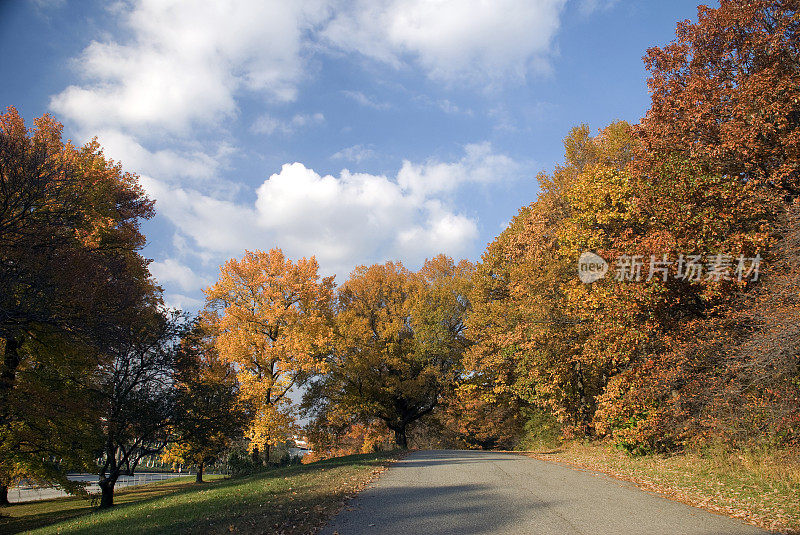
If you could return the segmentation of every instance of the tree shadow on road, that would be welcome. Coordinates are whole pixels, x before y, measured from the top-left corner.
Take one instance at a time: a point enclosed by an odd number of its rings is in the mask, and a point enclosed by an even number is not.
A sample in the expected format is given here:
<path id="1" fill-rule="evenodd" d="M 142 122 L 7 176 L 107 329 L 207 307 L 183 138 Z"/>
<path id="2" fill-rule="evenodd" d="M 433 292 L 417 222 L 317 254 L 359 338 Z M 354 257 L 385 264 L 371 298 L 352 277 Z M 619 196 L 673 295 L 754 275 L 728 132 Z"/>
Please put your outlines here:
<path id="1" fill-rule="evenodd" d="M 388 533 L 464 534 L 471 535 L 495 533 L 521 520 L 522 512 L 513 508 L 493 486 L 482 484 L 461 484 L 429 487 L 406 486 L 384 487 L 379 489 L 367 491 L 353 501 L 320 534 L 331 535 L 336 532 L 345 535 Z M 532 501 L 527 508 L 543 508 L 550 504 Z"/>
<path id="2" fill-rule="evenodd" d="M 412 457 L 403 459 L 397 462 L 394 466 L 398 467 L 403 466 L 423 467 L 478 463 L 485 463 L 488 459 L 492 462 L 498 462 L 517 461 L 521 458 L 518 454 L 511 452 L 497 452 L 477 450 L 423 450 L 415 453 Z"/>

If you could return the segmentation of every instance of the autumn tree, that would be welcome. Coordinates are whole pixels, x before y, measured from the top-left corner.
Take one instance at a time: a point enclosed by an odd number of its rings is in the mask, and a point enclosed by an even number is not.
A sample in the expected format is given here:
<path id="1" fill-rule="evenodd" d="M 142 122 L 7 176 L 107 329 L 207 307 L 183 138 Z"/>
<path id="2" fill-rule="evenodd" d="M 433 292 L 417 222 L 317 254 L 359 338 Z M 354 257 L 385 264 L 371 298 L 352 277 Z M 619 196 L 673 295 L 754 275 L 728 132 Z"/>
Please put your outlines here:
<path id="1" fill-rule="evenodd" d="M 147 263 L 138 253 L 146 240 L 139 230 L 140 220 L 153 217 L 153 203 L 145 197 L 136 176 L 122 171 L 121 167 L 105 159 L 96 140 L 79 149 L 61 141 L 62 126 L 47 115 L 35 121 L 35 128 L 29 131 L 13 107 L 0 117 L 0 189 L 3 201 L 0 205 L 0 251 L 2 255 L 2 291 L 0 335 L 6 342 L 3 392 L 13 384 L 13 373 L 19 359 L 14 353 L 26 339 L 26 329 L 37 326 L 87 337 L 123 318 L 131 305 L 149 299 L 155 290 L 149 282 Z"/>
<path id="2" fill-rule="evenodd" d="M 25 393 L 46 391 L 54 383 L 74 392 L 79 384 L 96 376 L 91 372 L 108 359 L 105 347 L 117 326 L 158 300 L 158 291 L 149 278 L 147 263 L 138 252 L 145 240 L 139 229 L 140 220 L 153 216 L 152 201 L 146 198 L 137 178 L 105 158 L 96 140 L 80 148 L 61 140 L 62 126 L 48 115 L 35 120 L 30 130 L 13 107 L 0 116 L 0 339 L 4 355 L 0 375 L 0 425 L 4 451 L 14 451 L 15 473 L 37 474 L 67 485 L 64 475 L 47 468 L 41 461 L 51 457 L 75 457 L 70 453 L 81 440 L 70 440 L 64 433 L 47 432 L 33 419 L 47 415 L 62 422 L 61 430 L 83 428 L 69 424 L 71 414 L 84 414 L 84 409 L 59 410 L 60 401 L 54 401 L 51 412 L 37 413 L 26 411 L 18 402 Z M 0 500 L 12 478 L 4 468 L 0 470 Z M 71 396 L 71 400 L 88 400 L 88 396 Z M 63 373 L 59 380 L 53 375 Z"/>
<path id="3" fill-rule="evenodd" d="M 483 375 L 474 375 L 459 381 L 458 387 L 449 392 L 435 414 L 441 428 L 438 433 L 445 444 L 472 449 L 496 449 L 511 450 L 516 447 L 521 437 L 524 420 L 524 411 L 520 399 L 508 393 L 493 393 L 489 384 L 483 384 Z"/>
<path id="4" fill-rule="evenodd" d="M 722 1 L 718 9 L 699 7 L 697 23 L 679 23 L 675 42 L 648 51 L 645 62 L 651 73 L 652 106 L 636 131 L 640 143 L 631 167 L 633 211 L 642 224 L 635 236 L 615 242 L 629 249 L 636 247 L 644 256 L 699 252 L 728 254 L 734 258 L 759 256 L 767 267 L 779 260 L 773 250 L 784 238 L 786 211 L 798 193 L 799 81 L 797 6 L 791 2 L 762 2 Z M 626 369 L 609 382 L 595 423 L 630 449 L 645 451 L 676 448 L 696 440 L 712 417 L 719 399 L 715 391 L 726 391 L 715 378 L 731 378 L 735 343 L 752 325 L 730 326 L 734 318 L 741 317 L 742 296 L 757 292 L 760 283 L 752 279 L 736 280 L 735 275 L 721 281 L 705 275 L 694 280 L 679 279 L 673 271 L 666 282 L 655 281 L 635 289 L 649 332 L 650 347 L 642 349 Z"/>
<path id="5" fill-rule="evenodd" d="M 98 400 L 103 430 L 102 459 L 99 472 L 99 485 L 101 489 L 101 508 L 112 507 L 115 484 L 121 474 L 132 475 L 142 458 L 160 453 L 170 441 L 176 409 L 175 369 L 180 340 L 187 328 L 185 318 L 175 312 L 152 309 L 138 314 L 135 322 L 120 325 L 114 341 L 106 347 L 111 359 L 100 367 L 98 385 L 94 393 Z"/>
<path id="6" fill-rule="evenodd" d="M 177 389 L 176 412 L 172 430 L 173 438 L 164 455 L 165 460 L 191 464 L 197 467 L 196 481 L 201 484 L 205 465 L 217 460 L 226 451 L 241 432 L 245 415 L 238 401 L 238 387 L 235 370 L 231 363 L 222 359 L 217 351 L 209 325 L 214 321 L 202 316 L 195 321 L 192 330 L 182 338 L 176 358 L 175 385 Z"/>
<path id="7" fill-rule="evenodd" d="M 714 434 L 734 444 L 752 446 L 765 444 L 797 447 L 800 443 L 800 203 L 796 200 L 788 209 L 781 223 L 782 238 L 773 251 L 773 262 L 761 285 L 739 299 L 731 309 L 729 316 L 712 327 L 713 337 L 707 337 L 720 345 L 725 356 L 724 366 L 718 366 L 714 373 L 699 375 L 697 380 L 705 382 L 708 401 L 701 409 L 694 423 L 699 434 Z"/>
<path id="8" fill-rule="evenodd" d="M 612 168 L 625 166 L 627 146 L 613 135 L 603 142 L 590 136 L 588 126 L 574 128 L 564 140 L 566 160 L 550 177 L 542 173 L 539 177 L 541 192 L 538 200 L 523 208 L 496 240 L 490 243 L 475 272 L 472 294 L 472 313 L 468 316 L 469 336 L 476 341 L 465 359 L 467 367 L 482 378 L 475 383 L 485 386 L 478 392 L 488 400 L 498 397 L 507 397 L 540 406 L 558 416 L 568 432 L 583 434 L 590 426 L 595 394 L 602 388 L 603 364 L 592 355 L 584 355 L 582 347 L 592 330 L 570 297 L 566 283 L 576 278 L 576 257 L 563 251 L 563 230 L 574 211 L 569 193 L 574 188 L 580 174 L 600 165 Z M 619 201 L 611 194 L 608 201 L 614 205 Z"/>
<path id="9" fill-rule="evenodd" d="M 651 76 L 648 82 L 652 96 L 652 104 L 642 122 L 641 134 L 648 153 L 655 155 L 673 155 L 703 166 L 705 171 L 745 187 L 756 185 L 769 188 L 794 198 L 800 193 L 800 72 L 800 28 L 797 3 L 792 0 L 721 0 L 719 8 L 698 7 L 698 22 L 683 21 L 678 25 L 675 40 L 666 46 L 649 48 L 644 59 Z"/>
<path id="10" fill-rule="evenodd" d="M 14 388 L 6 396 L 6 412 L 10 420 L 0 430 L 0 476 L 6 485 L 18 482 L 23 479 L 45 485 L 56 483 L 69 492 L 80 494 L 82 487 L 66 477 L 66 471 L 93 472 L 96 468 L 95 455 L 102 443 L 102 432 L 92 394 L 87 391 L 86 385 L 93 383 L 97 376 L 97 365 L 84 356 L 85 347 L 68 345 L 62 337 L 40 335 L 34 340 L 29 341 L 20 348 L 21 362 L 16 371 Z M 8 499 L 4 486 L 2 498 Z M 0 351 L 4 342 L 0 339 Z"/>
<path id="11" fill-rule="evenodd" d="M 302 258 L 295 263 L 285 257 L 280 249 L 273 249 L 268 252 L 247 252 L 241 260 L 231 259 L 221 268 L 219 280 L 205 291 L 208 302 L 207 308 L 218 315 L 213 327 L 219 357 L 235 366 L 239 389 L 239 398 L 250 413 L 246 432 L 254 458 L 259 459 L 259 451 L 264 449 L 268 463 L 270 446 L 284 441 L 294 433 L 294 408 L 288 396 L 292 389 L 301 387 L 312 374 L 324 371 L 324 356 L 331 348 L 331 305 L 333 294 L 333 277 L 319 278 L 317 260 Z"/>
<path id="12" fill-rule="evenodd" d="M 408 443 L 407 431 L 410 424 L 431 413 L 441 400 L 442 395 L 459 373 L 461 356 L 468 343 L 464 335 L 464 317 L 469 304 L 466 291 L 471 267 L 468 263 L 454 264 L 451 259 L 440 256 L 426 262 L 420 272 L 412 273 L 396 262 L 357 268 L 339 291 L 336 309 L 336 332 L 335 349 L 330 357 L 329 370 L 310 390 L 306 403 L 318 409 L 323 407 L 356 415 L 366 422 L 374 418 L 380 418 L 394 434 L 396 445 L 405 448 Z"/>
<path id="13" fill-rule="evenodd" d="M 788 407 L 796 396 L 791 389 L 793 341 L 790 270 L 784 273 L 779 286 L 787 306 L 771 301 L 776 321 L 765 312 L 749 317 L 741 310 L 743 302 L 766 303 L 759 284 L 736 259 L 760 258 L 765 265 L 786 266 L 787 213 L 798 192 L 800 73 L 797 5 L 793 2 L 726 0 L 716 10 L 701 6 L 697 23 L 680 23 L 674 43 L 649 50 L 644 62 L 651 73 L 652 106 L 640 126 L 614 122 L 594 137 L 586 126 L 574 129 L 565 140 L 565 162 L 550 176 L 540 175 L 541 193 L 486 250 L 476 271 L 468 333 L 475 341 L 466 361 L 485 397 L 507 394 L 552 412 L 560 419 L 567 434 L 608 434 L 627 449 L 641 452 L 679 448 L 719 421 L 718 407 L 751 401 L 754 415 L 782 398 Z M 611 273 L 590 285 L 579 281 L 575 270 L 579 256 L 589 250 L 608 260 Z M 747 369 L 780 370 L 781 381 L 743 381 Z M 687 276 L 685 261 L 692 255 L 701 262 L 694 276 Z M 767 361 L 743 349 L 769 346 Z M 741 334 L 759 330 L 752 340 Z M 715 257 L 720 271 L 710 272 Z M 722 403 L 719 391 L 731 396 Z M 624 258 L 632 263 L 625 274 Z"/>
<path id="14" fill-rule="evenodd" d="M 722 315 L 749 281 L 737 281 L 731 264 L 727 277 L 680 277 L 677 261 L 681 254 L 725 254 L 731 257 L 764 255 L 774 241 L 775 204 L 764 203 L 764 197 L 712 173 L 698 164 L 665 155 L 660 159 L 647 154 L 647 172 L 643 172 L 643 146 L 635 128 L 625 123 L 614 123 L 592 137 L 586 127 L 575 128 L 565 140 L 565 162 L 550 177 L 540 176 L 541 197 L 522 211 L 487 250 L 476 272 L 470 333 L 477 343 L 469 352 L 468 364 L 492 386 L 486 397 L 504 392 L 556 414 L 566 434 L 610 434 L 632 448 L 668 449 L 681 442 L 680 434 L 667 433 L 667 426 L 698 410 L 689 403 L 682 405 L 683 417 L 673 410 L 678 405 L 669 398 L 681 376 L 715 364 L 701 361 L 679 350 L 698 336 L 698 331 L 708 320 Z M 577 279 L 577 257 L 589 250 L 610 261 L 610 274 L 590 285 Z M 622 277 L 618 260 L 622 258 L 640 258 L 639 275 Z M 666 257 L 666 274 L 648 272 Z M 687 391 L 686 399 L 698 399 Z"/>
<path id="15" fill-rule="evenodd" d="M 734 258 L 760 256 L 767 267 L 776 264 L 773 247 L 784 239 L 786 203 L 797 197 L 800 101 L 797 5 L 792 2 L 755 1 L 723 1 L 717 9 L 698 7 L 698 22 L 680 22 L 673 43 L 648 50 L 646 61 L 653 104 L 636 130 L 635 155 L 629 170 L 630 214 L 637 223 L 627 233 L 608 236 L 614 250 L 660 257 L 699 252 L 728 254 Z M 680 279 L 673 270 L 668 280 L 618 289 L 612 302 L 621 303 L 619 295 L 629 294 L 631 306 L 616 309 L 638 316 L 629 332 L 648 333 L 601 397 L 595 424 L 630 449 L 644 451 L 675 448 L 697 439 L 718 407 L 718 392 L 731 390 L 719 384 L 717 378 L 731 382 L 732 365 L 743 356 L 734 348 L 742 333 L 754 328 L 745 321 L 732 328 L 733 318 L 742 317 L 741 295 L 759 291 L 757 281 L 717 280 L 704 275 L 693 280 Z M 596 207 L 588 206 L 582 211 L 591 217 Z M 596 347 L 607 345 L 601 337 Z"/>

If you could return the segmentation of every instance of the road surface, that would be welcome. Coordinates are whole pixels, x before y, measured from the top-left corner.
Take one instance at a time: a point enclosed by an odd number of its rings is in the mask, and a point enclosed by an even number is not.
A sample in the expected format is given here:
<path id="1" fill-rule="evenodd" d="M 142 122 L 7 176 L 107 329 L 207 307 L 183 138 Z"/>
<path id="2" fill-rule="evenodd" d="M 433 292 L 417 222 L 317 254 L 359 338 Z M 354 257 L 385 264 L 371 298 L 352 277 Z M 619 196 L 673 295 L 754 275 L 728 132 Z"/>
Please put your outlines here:
<path id="1" fill-rule="evenodd" d="M 377 480 L 374 487 L 366 490 L 353 500 L 322 530 L 321 535 L 396 534 L 451 534 L 455 535 L 500 534 L 600 534 L 737 535 L 768 533 L 736 520 L 704 511 L 639 490 L 633 485 L 598 473 L 582 471 L 514 454 L 467 451 L 419 451 L 396 463 Z"/>

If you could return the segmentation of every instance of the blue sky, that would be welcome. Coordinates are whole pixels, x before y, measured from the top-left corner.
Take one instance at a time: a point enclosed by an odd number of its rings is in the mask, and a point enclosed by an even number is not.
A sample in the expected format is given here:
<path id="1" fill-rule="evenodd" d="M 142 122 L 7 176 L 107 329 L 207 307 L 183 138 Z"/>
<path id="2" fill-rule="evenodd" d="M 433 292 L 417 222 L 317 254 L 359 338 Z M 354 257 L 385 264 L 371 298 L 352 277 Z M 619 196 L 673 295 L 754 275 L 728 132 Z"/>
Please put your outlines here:
<path id="1" fill-rule="evenodd" d="M 170 305 L 195 310 L 202 305 L 201 289 L 215 280 L 221 263 L 248 250 L 280 247 L 292 258 L 316 255 L 324 274 L 335 274 L 341 283 L 355 265 L 398 259 L 412 269 L 438 252 L 474 261 L 521 207 L 536 199 L 536 175 L 563 160 L 561 141 L 571 127 L 587 122 L 594 131 L 617 119 L 637 122 L 650 104 L 642 58 L 647 48 L 671 41 L 678 20 L 696 17 L 696 0 L 313 0 L 298 2 L 251 0 L 199 4 L 174 0 L 134 0 L 117 2 L 0 0 L 0 106 L 16 105 L 27 121 L 50 112 L 65 124 L 65 135 L 81 144 L 97 135 L 109 156 L 139 175 L 148 194 L 156 199 L 157 217 L 143 225 L 149 242 L 144 251 Z"/>

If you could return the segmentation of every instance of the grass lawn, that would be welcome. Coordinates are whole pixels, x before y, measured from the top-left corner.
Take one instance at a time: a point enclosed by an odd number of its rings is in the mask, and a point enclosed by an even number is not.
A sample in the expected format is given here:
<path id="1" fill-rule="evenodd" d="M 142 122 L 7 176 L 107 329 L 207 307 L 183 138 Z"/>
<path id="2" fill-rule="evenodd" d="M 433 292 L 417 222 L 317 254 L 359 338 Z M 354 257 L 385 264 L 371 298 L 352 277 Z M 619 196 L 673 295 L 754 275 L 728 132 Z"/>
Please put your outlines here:
<path id="1" fill-rule="evenodd" d="M 38 501 L 19 503 L 6 507 L 0 507 L 0 533 L 16 533 L 30 530 L 62 520 L 69 519 L 95 510 L 86 499 L 75 497 L 64 497 Z M 120 504 L 130 503 L 164 495 L 186 487 L 195 481 L 195 476 L 186 476 L 140 486 L 120 488 L 115 494 L 115 503 Z M 206 476 L 206 480 L 220 479 L 222 476 Z"/>
<path id="2" fill-rule="evenodd" d="M 192 484 L 194 478 L 183 478 L 127 489 L 117 494 L 114 508 L 102 511 L 91 508 L 86 501 L 75 498 L 64 498 L 11 506 L 1 509 L 2 514 L 12 516 L 0 519 L 0 533 L 12 533 L 27 531 L 36 534 L 78 534 L 101 533 L 105 535 L 141 533 L 283 533 L 292 534 L 309 533 L 326 522 L 342 505 L 345 500 L 362 488 L 392 460 L 399 456 L 399 452 L 356 455 L 274 470 L 248 477 L 213 481 L 199 485 Z"/>
<path id="3" fill-rule="evenodd" d="M 787 533 L 800 534 L 800 458 L 788 452 L 751 452 L 727 453 L 631 456 L 606 444 L 588 444 L 572 443 L 545 453 L 527 453 L 536 458 L 564 463 L 606 473 L 615 477 L 633 482 L 643 489 L 659 493 L 682 502 L 741 519 L 764 528 Z"/>

